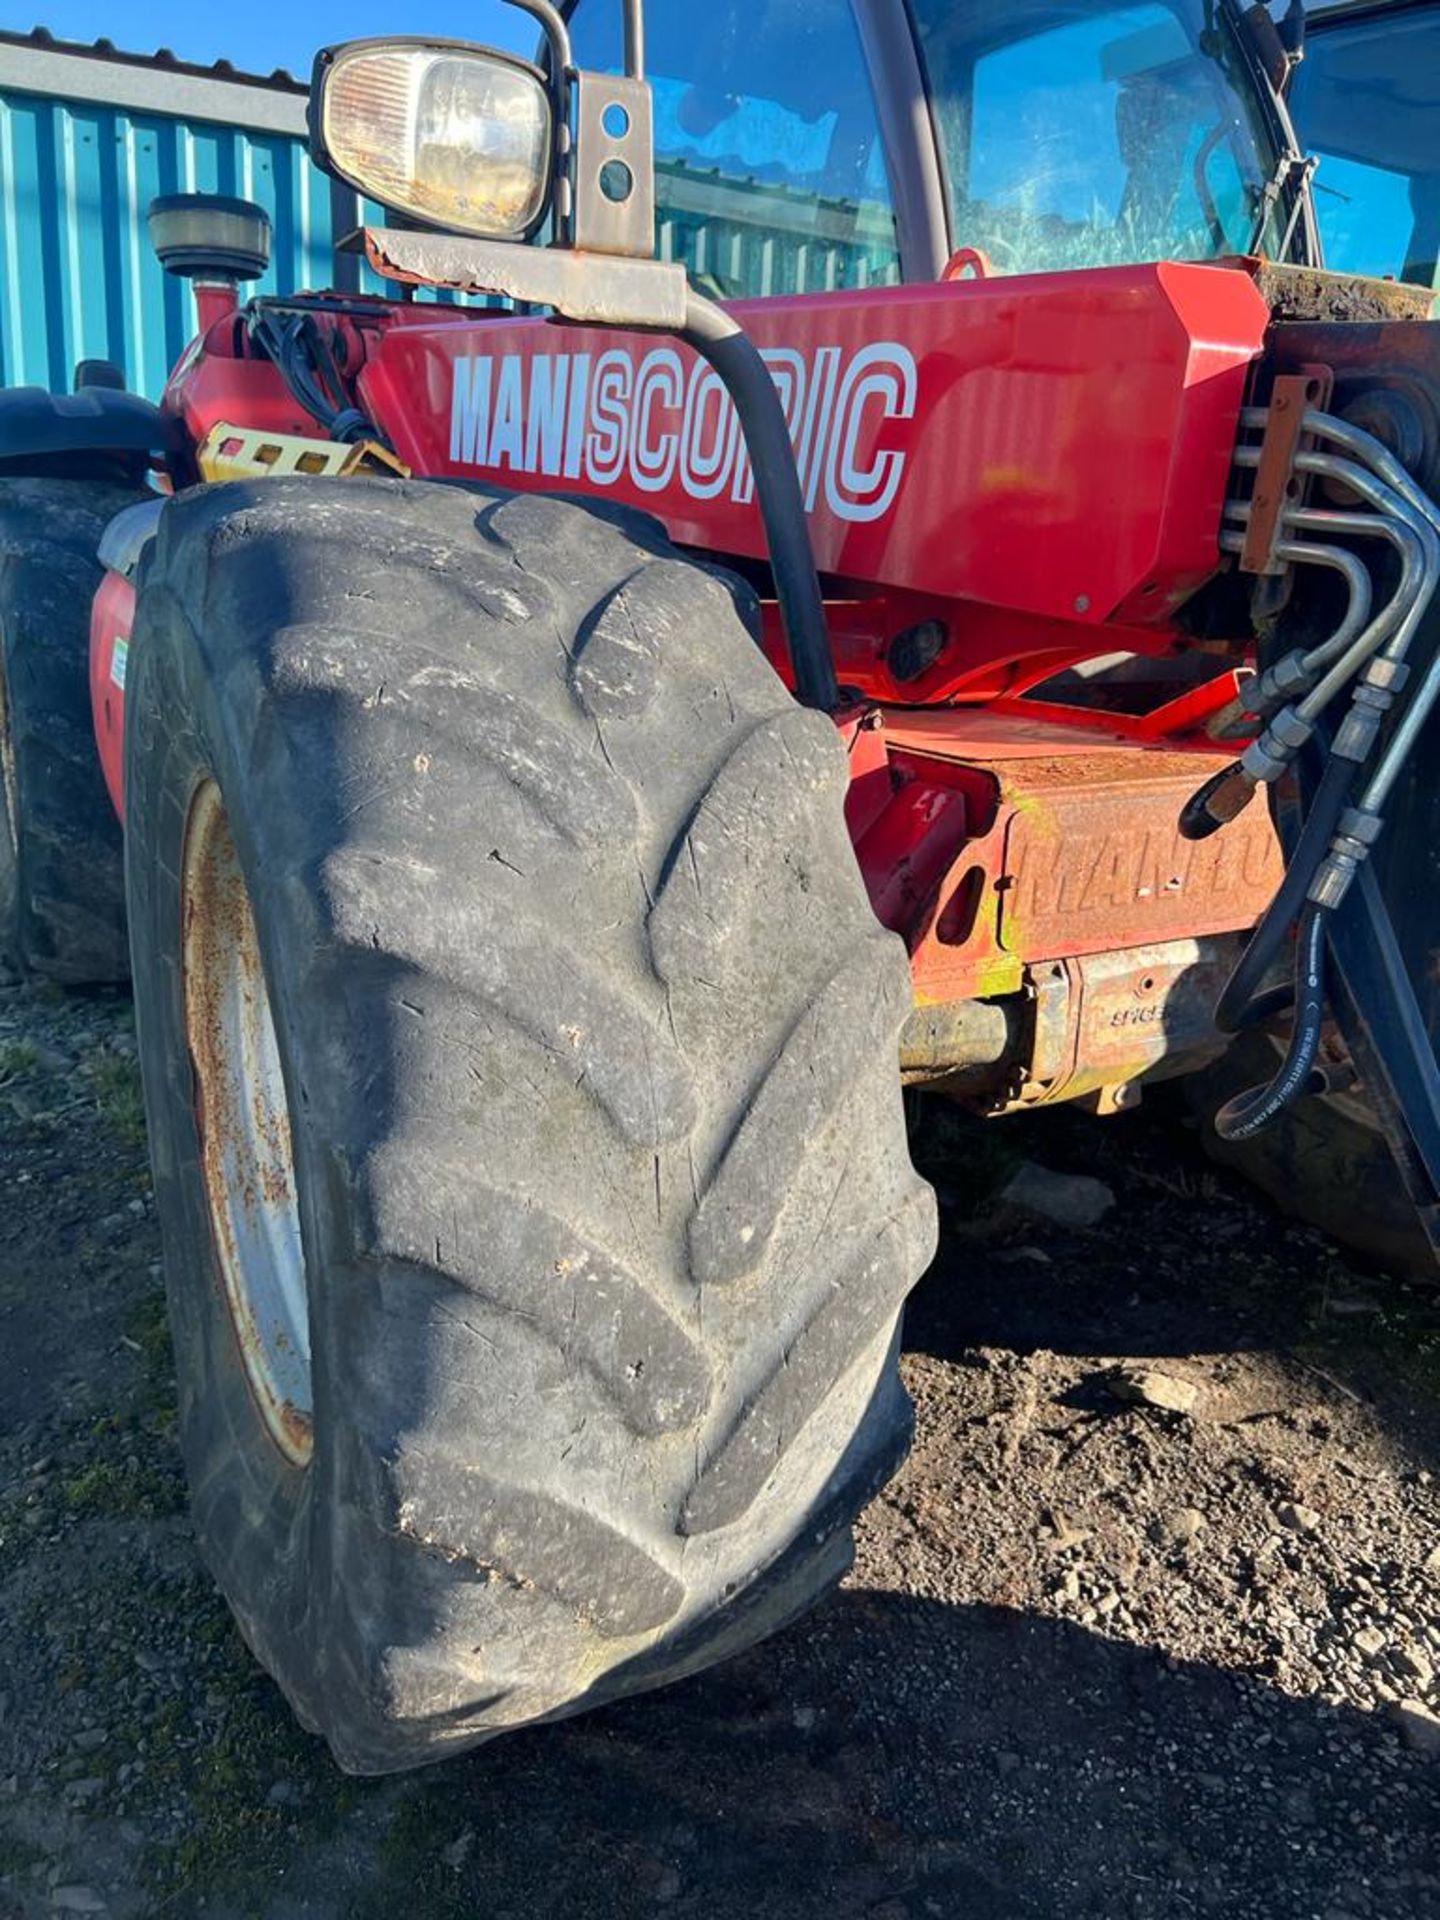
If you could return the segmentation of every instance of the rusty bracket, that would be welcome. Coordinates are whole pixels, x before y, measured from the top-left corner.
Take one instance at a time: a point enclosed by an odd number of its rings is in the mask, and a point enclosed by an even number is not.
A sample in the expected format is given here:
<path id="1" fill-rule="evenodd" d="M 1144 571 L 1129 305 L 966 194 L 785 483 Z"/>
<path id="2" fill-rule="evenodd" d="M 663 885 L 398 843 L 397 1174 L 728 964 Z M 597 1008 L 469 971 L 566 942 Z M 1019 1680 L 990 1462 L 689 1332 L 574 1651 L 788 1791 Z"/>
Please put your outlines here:
<path id="1" fill-rule="evenodd" d="M 573 322 L 683 332 L 687 323 L 688 288 L 684 266 L 655 260 L 532 246 L 438 233 L 367 227 L 362 232 L 370 266 L 383 277 L 404 283 L 442 286 L 461 291 L 495 294 L 547 307 Z"/>
<path id="2" fill-rule="evenodd" d="M 1295 471 L 1295 457 L 1309 441 L 1303 425 L 1307 408 L 1327 406 L 1333 382 L 1329 367 L 1311 366 L 1294 375 L 1276 375 L 1250 503 L 1250 511 L 1239 562 L 1242 572 L 1275 576 L 1286 572 L 1288 563 L 1277 557 L 1276 549 L 1284 537 L 1284 512 L 1303 503 L 1309 480 Z"/>

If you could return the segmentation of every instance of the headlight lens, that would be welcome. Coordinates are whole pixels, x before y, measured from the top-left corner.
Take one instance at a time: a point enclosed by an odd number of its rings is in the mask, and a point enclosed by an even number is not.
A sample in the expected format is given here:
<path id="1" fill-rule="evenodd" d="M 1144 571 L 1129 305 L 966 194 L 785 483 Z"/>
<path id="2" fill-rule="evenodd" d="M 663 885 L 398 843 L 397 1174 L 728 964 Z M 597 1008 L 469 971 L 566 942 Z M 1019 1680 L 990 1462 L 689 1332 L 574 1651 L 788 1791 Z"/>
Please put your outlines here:
<path id="1" fill-rule="evenodd" d="M 488 50 L 372 42 L 338 49 L 325 73 L 320 104 L 320 129 L 328 166 L 381 203 L 448 229 L 506 239 L 525 235 L 537 224 L 547 201 L 551 157 L 551 110 L 544 84 L 533 71 Z"/>

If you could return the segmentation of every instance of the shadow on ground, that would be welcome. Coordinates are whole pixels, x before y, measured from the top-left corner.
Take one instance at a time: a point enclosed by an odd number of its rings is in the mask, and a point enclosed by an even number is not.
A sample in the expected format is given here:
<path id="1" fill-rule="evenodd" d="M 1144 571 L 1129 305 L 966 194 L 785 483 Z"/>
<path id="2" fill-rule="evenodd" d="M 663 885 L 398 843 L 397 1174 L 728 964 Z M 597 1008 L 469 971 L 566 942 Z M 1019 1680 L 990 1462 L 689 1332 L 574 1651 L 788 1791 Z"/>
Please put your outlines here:
<path id="1" fill-rule="evenodd" d="M 394 1820 L 417 1856 L 354 1911 L 379 1914 L 410 1887 L 411 1912 L 567 1915 L 856 1916 L 1004 1920 L 1023 1915 L 1419 1915 L 1437 1912 L 1435 1783 L 1373 1718 L 1286 1699 L 1263 1685 L 1003 1609 L 953 1607 L 893 1594 L 846 1591 L 775 1645 L 699 1681 L 558 1730 L 512 1738 L 411 1787 Z"/>
<path id="2" fill-rule="evenodd" d="M 612 1920 L 671 1915 L 697 1920 L 1015 1920 L 1210 1915 L 1249 1920 L 1440 1920 L 1440 1764 L 1409 1748 L 1350 1653 L 1355 1602 L 1440 1623 L 1440 1588 L 1418 1585 L 1437 1454 L 1437 1298 L 1360 1272 L 1205 1165 L 1192 1141 L 1142 1116 L 1101 1126 L 1063 1114 L 981 1133 L 933 1109 L 916 1144 L 944 1202 L 942 1253 L 909 1310 L 906 1373 L 920 1413 L 915 1455 L 862 1522 L 856 1572 L 813 1616 L 743 1659 L 671 1690 L 496 1743 L 431 1771 L 381 1783 L 344 1780 L 250 1660 L 193 1552 L 185 1519 L 143 1156 L 88 1092 L 116 1014 L 50 1008 L 42 1038 L 81 1060 L 70 1086 L 61 1067 L 33 1066 L 4 1145 L 9 1195 L 0 1225 L 0 1349 L 22 1391 L 0 1405 L 0 1775 L 0 1914 L 282 1920 Z M 1106 1180 L 1117 1204 L 1100 1230 L 1072 1234 L 996 1206 L 1007 1168 L 1023 1156 Z M 1101 1383 L 1116 1360 L 1161 1364 L 1200 1383 L 1194 1420 L 1117 1404 Z M 1317 1530 L 1290 1534 L 1273 1517 L 1284 1496 L 1314 1502 Z M 1157 1547 L 1153 1535 L 1194 1502 L 1204 1530 Z"/>
<path id="3" fill-rule="evenodd" d="M 940 1195 L 942 1232 L 937 1260 L 907 1308 L 906 1349 L 954 1362 L 976 1348 L 1154 1360 L 1200 1355 L 1273 1355 L 1286 1359 L 1335 1392 L 1352 1397 L 1420 1464 L 1440 1468 L 1440 1274 L 1428 1285 L 1369 1264 L 1284 1216 L 1239 1176 L 1214 1165 L 1202 1150 L 1199 1128 L 1172 1090 L 1161 1088 L 1148 1108 L 1102 1121 L 1064 1108 L 984 1126 L 935 1102 L 922 1105 L 912 1134 L 917 1161 Z M 1094 1230 L 1072 1233 L 1009 1211 L 999 1197 L 1011 1172 L 1026 1159 L 1101 1179 L 1115 1195 L 1116 1206 Z"/>

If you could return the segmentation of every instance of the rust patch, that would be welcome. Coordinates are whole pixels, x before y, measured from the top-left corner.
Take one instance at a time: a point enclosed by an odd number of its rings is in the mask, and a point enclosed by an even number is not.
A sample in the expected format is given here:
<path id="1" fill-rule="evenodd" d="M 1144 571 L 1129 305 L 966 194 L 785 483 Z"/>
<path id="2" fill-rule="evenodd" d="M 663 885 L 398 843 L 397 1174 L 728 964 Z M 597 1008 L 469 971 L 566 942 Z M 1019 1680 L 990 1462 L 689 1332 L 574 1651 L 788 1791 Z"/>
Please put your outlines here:
<path id="1" fill-rule="evenodd" d="M 999 782 L 993 825 L 961 846 L 922 923 L 909 934 L 917 998 L 924 1004 L 1019 991 L 1026 966 L 1248 928 L 1268 905 L 1283 871 L 1280 851 L 1267 812 L 1258 803 L 1206 842 L 1186 842 L 1177 831 L 1181 807 L 1204 779 L 1232 761 L 1223 753 L 1087 738 L 1077 730 L 952 712 L 886 716 L 893 749 L 970 763 Z M 946 912 L 958 888 L 972 888 L 977 867 L 984 874 L 975 911 L 958 922 Z"/>
<path id="2" fill-rule="evenodd" d="M 1090 1098 L 1102 1112 L 1134 1104 L 1142 1080 L 1160 1079 L 1196 1069 L 1217 1057 L 1228 1044 L 1214 1027 L 1212 1008 L 1243 946 L 1243 936 L 1231 934 L 1196 940 L 1187 939 L 1059 961 L 1031 972 L 1038 1003 L 1045 1003 L 1047 1026 L 1037 1025 L 1037 1046 L 1008 1106 L 1016 1108 Z"/>
<path id="3" fill-rule="evenodd" d="M 365 227 L 362 244 L 371 267 L 383 277 L 409 284 L 442 286 L 464 291 L 492 293 L 549 307 L 577 322 L 683 331 L 686 323 L 687 285 L 684 269 L 674 263 L 581 251 L 574 248 L 543 248 L 450 234 Z"/>
<path id="4" fill-rule="evenodd" d="M 1223 831 L 1200 843 L 1183 840 L 1175 823 L 1195 777 L 1190 774 L 1143 789 L 1070 789 L 1047 794 L 1044 805 L 1016 810 L 1005 850 L 999 934 L 1001 948 L 1025 957 L 1104 951 L 1129 944 L 1138 929 L 1165 939 L 1253 923 L 1274 892 L 1280 877 L 1279 851 L 1265 810 L 1253 807 Z"/>
<path id="5" fill-rule="evenodd" d="M 1252 264 L 1255 281 L 1275 320 L 1328 321 L 1346 323 L 1428 319 L 1435 304 L 1434 293 L 1411 283 L 1350 275 L 1260 260 Z"/>
<path id="6" fill-rule="evenodd" d="M 285 1450 L 294 1458 L 302 1460 L 308 1457 L 313 1449 L 313 1422 L 310 1416 L 294 1406 L 291 1401 L 285 1400 L 277 1408 L 277 1417 L 288 1444 Z"/>

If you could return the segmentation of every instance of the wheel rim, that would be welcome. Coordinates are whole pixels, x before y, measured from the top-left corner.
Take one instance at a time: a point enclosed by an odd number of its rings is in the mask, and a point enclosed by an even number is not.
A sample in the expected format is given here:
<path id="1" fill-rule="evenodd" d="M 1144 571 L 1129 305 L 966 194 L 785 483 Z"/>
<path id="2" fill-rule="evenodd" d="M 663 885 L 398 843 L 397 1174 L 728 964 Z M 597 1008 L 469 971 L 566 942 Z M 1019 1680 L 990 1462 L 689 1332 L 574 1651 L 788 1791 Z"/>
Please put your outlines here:
<path id="1" fill-rule="evenodd" d="M 275 1029 L 251 905 L 217 784 L 207 779 L 196 792 L 187 821 L 182 868 L 184 1003 L 207 1208 L 230 1313 L 249 1384 L 270 1435 L 285 1456 L 299 1466 L 309 1461 L 314 1438 L 307 1286 L 297 1199 L 291 1126 Z"/>

